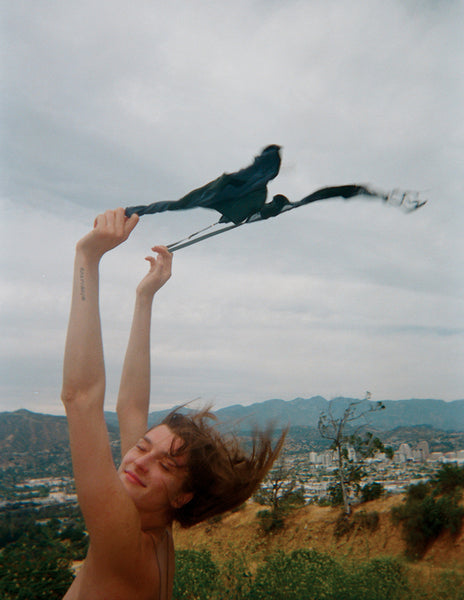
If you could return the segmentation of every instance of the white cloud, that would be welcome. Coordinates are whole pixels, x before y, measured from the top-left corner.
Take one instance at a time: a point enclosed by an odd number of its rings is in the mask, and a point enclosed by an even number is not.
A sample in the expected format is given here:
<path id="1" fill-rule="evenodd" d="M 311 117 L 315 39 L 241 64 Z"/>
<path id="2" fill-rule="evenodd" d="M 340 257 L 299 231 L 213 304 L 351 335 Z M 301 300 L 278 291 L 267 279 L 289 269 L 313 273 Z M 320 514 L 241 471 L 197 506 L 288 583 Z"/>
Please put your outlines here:
<path id="1" fill-rule="evenodd" d="M 462 3 L 384 2 L 247 2 L 113 2 L 50 2 L 39 8 L 29 1 L 10 4 L 5 18 L 6 68 L 5 130 L 9 150 L 2 158 L 4 170 L 1 270 L 3 340 L 1 352 L 8 377 L 0 397 L 0 407 L 50 407 L 59 376 L 69 300 L 73 246 L 92 223 L 95 214 L 107 208 L 176 198 L 222 173 L 246 166 L 265 144 L 283 144 L 282 172 L 270 186 L 270 194 L 281 192 L 296 201 L 320 186 L 356 182 L 421 190 L 430 200 L 428 206 L 411 215 L 366 199 L 313 204 L 268 222 L 246 226 L 175 254 L 174 276 L 157 300 L 153 341 L 156 396 L 164 403 L 178 403 L 200 395 L 219 404 L 318 394 L 358 395 L 368 388 L 381 397 L 433 396 L 451 399 L 462 397 L 463 309 L 462 183 L 461 179 L 463 82 L 457 75 L 464 60 L 459 23 L 463 15 Z M 113 401 L 128 332 L 135 285 L 146 269 L 143 258 L 154 243 L 170 243 L 216 220 L 215 212 L 200 210 L 143 218 L 130 241 L 102 263 L 102 308 L 110 397 Z"/>

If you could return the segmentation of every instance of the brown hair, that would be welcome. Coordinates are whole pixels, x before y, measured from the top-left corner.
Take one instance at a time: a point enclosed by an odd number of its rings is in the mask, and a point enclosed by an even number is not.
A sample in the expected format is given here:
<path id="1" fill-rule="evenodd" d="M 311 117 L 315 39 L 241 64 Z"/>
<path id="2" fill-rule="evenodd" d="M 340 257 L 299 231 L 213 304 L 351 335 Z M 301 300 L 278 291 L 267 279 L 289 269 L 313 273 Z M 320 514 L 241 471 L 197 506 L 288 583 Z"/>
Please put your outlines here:
<path id="1" fill-rule="evenodd" d="M 282 448 L 287 431 L 283 431 L 273 448 L 272 441 L 273 428 L 269 426 L 265 431 L 253 431 L 251 452 L 246 453 L 235 435 L 221 433 L 208 422 L 217 419 L 208 407 L 185 415 L 175 408 L 161 423 L 168 426 L 184 442 L 175 454 L 188 453 L 188 473 L 184 486 L 185 492 L 193 492 L 193 498 L 186 504 L 175 511 L 174 518 L 183 527 L 189 527 L 214 516 L 238 507 L 254 493 L 269 470 Z"/>

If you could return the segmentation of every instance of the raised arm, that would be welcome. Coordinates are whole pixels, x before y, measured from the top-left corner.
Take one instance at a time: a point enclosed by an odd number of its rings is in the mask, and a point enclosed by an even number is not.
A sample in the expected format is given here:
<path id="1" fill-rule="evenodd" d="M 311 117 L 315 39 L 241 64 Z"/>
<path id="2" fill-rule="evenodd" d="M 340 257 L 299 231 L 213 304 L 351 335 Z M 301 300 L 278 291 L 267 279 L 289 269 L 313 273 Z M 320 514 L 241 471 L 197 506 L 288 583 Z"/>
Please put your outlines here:
<path id="1" fill-rule="evenodd" d="M 117 409 L 121 440 L 121 452 L 123 456 L 130 448 L 134 446 L 147 429 L 150 394 L 150 334 L 153 299 L 156 292 L 164 285 L 171 275 L 172 256 L 164 246 L 156 246 L 151 249 L 157 253 L 157 257 L 147 256 L 146 260 L 150 263 L 149 271 L 137 287 L 134 313 L 128 345 L 124 362 L 118 398 Z"/>
<path id="2" fill-rule="evenodd" d="M 100 561 L 113 565 L 118 564 L 127 550 L 140 533 L 140 521 L 134 505 L 123 488 L 113 462 L 103 410 L 105 378 L 99 309 L 99 262 L 104 253 L 126 240 L 137 223 L 137 218 L 126 219 L 123 208 L 97 216 L 93 230 L 77 243 L 76 249 L 71 310 L 65 349 L 62 398 L 67 414 L 74 474 L 79 501 L 90 536 L 91 548 Z"/>
<path id="3" fill-rule="evenodd" d="M 105 378 L 99 308 L 99 263 L 105 253 L 125 241 L 137 223 L 137 218 L 126 219 L 123 208 L 112 211 L 108 211 L 96 218 L 93 230 L 77 243 L 75 259 L 71 310 L 66 341 L 64 361 L 62 397 L 64 403 L 84 398 L 102 405 L 105 388 Z"/>

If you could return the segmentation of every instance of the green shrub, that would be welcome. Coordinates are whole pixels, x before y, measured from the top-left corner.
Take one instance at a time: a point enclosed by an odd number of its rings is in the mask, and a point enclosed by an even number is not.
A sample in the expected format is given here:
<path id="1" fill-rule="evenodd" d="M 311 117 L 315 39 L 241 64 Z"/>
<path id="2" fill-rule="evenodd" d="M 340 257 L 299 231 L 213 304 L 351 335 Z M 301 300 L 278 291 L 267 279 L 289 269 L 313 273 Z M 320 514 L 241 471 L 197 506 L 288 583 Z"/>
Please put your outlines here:
<path id="1" fill-rule="evenodd" d="M 249 600 L 309 600 L 328 600 L 334 597 L 332 593 L 333 589 L 342 585 L 343 577 L 343 572 L 339 565 L 330 557 L 312 550 L 298 550 L 288 554 L 278 552 L 270 556 L 258 569 L 250 590 Z"/>
<path id="2" fill-rule="evenodd" d="M 283 497 L 280 503 L 280 509 L 285 512 L 287 512 L 295 508 L 300 507 L 305 505 L 305 495 L 304 488 L 299 488 L 299 489 L 288 492 L 285 497 Z"/>
<path id="3" fill-rule="evenodd" d="M 344 585 L 343 591 L 338 595 L 333 598 L 339 600 L 399 600 L 405 598 L 408 591 L 408 583 L 407 574 L 403 566 L 397 559 L 389 557 L 377 558 L 361 564 L 348 570 Z"/>
<path id="4" fill-rule="evenodd" d="M 361 502 L 366 502 L 371 501 L 377 499 L 382 496 L 385 491 L 383 485 L 377 482 L 373 482 L 363 486 L 361 492 Z"/>
<path id="5" fill-rule="evenodd" d="M 430 545 L 443 531 L 447 530 L 454 536 L 460 531 L 464 514 L 464 508 L 459 505 L 456 496 L 445 495 L 438 497 L 434 495 L 431 487 L 424 484 L 419 484 L 409 488 L 406 500 L 403 504 L 392 508 L 392 518 L 395 523 L 401 523 L 403 528 L 403 536 L 407 545 L 407 554 L 412 558 L 421 558 Z"/>
<path id="6" fill-rule="evenodd" d="M 219 596 L 220 600 L 244 600 L 249 598 L 252 582 L 252 576 L 249 567 L 248 561 L 246 556 L 242 554 L 233 554 L 224 564 L 221 569 L 221 578 L 222 588 Z"/>
<path id="7" fill-rule="evenodd" d="M 408 501 L 417 501 L 425 499 L 429 495 L 431 491 L 431 487 L 429 483 L 420 482 L 417 484 L 409 486 L 407 492 L 407 497 Z"/>
<path id="8" fill-rule="evenodd" d="M 444 464 L 431 480 L 431 482 L 438 494 L 453 494 L 456 492 L 461 492 L 464 487 L 464 466 L 462 467 L 452 464 Z"/>
<path id="9" fill-rule="evenodd" d="M 331 484 L 328 488 L 328 493 L 329 505 L 334 507 L 339 506 L 343 504 L 343 496 L 341 484 L 338 482 Z"/>
<path id="10" fill-rule="evenodd" d="M 26 535 L 5 547 L 0 555 L 0 599 L 5 600 L 61 600 L 74 579 L 70 566 L 70 557 L 66 548 L 60 543 L 44 536 L 40 538 L 36 535 L 32 538 Z"/>
<path id="11" fill-rule="evenodd" d="M 283 529 L 285 523 L 284 518 L 282 511 L 278 510 L 270 510 L 266 509 L 258 512 L 257 517 L 259 521 L 261 530 L 265 533 L 270 533 L 279 530 Z"/>
<path id="12" fill-rule="evenodd" d="M 425 596 L 431 600 L 464 600 L 464 575 L 452 572 L 441 573 L 431 591 L 433 595 Z"/>
<path id="13" fill-rule="evenodd" d="M 198 551 L 194 550 L 177 550 L 175 555 L 176 557 L 176 569 L 174 581 L 173 596 L 176 600 L 209 600 L 215 597 L 215 593 L 218 588 L 219 569 L 213 561 L 210 552 L 205 550 Z"/>

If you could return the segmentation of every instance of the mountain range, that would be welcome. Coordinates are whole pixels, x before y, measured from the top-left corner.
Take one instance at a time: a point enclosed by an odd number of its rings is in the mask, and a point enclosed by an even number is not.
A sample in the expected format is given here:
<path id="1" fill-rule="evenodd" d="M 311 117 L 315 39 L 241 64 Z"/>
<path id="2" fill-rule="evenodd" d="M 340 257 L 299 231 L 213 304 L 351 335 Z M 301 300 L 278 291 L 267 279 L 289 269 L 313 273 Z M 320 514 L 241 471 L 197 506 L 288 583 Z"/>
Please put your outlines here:
<path id="1" fill-rule="evenodd" d="M 290 401 L 272 399 L 246 406 L 236 405 L 218 409 L 215 413 L 219 421 L 240 431 L 249 429 L 255 425 L 262 427 L 272 421 L 276 427 L 309 427 L 316 428 L 320 416 L 331 408 L 334 415 L 339 416 L 350 403 L 359 400 L 340 397 L 329 402 L 320 395 L 306 399 L 301 397 Z M 391 430 L 397 427 L 403 427 L 427 425 L 437 429 L 452 431 L 464 431 L 464 399 L 450 402 L 433 399 L 411 399 L 407 400 L 383 400 L 384 410 L 368 413 L 369 426 L 379 431 Z M 32 451 L 51 443 L 67 443 L 67 425 L 65 416 L 44 415 L 21 409 L 16 411 L 0 413 L 0 452 L 7 447 L 20 451 Z M 110 435 L 116 435 L 118 430 L 117 417 L 115 412 L 105 412 Z M 160 421 L 168 414 L 169 410 L 150 412 L 149 424 L 153 425 Z M 362 403 L 361 408 L 374 406 L 376 402 Z"/>
<path id="2" fill-rule="evenodd" d="M 318 440 L 320 436 L 317 430 L 319 417 L 330 409 L 335 417 L 340 416 L 349 404 L 358 400 L 347 398 L 336 398 L 330 402 L 320 396 L 306 399 L 300 397 L 290 401 L 272 399 L 247 406 L 235 405 L 217 410 L 215 414 L 224 428 L 240 433 L 249 431 L 255 425 L 262 428 L 271 421 L 277 428 L 290 426 L 290 435 L 296 439 Z M 68 431 L 66 417 L 41 414 L 22 409 L 16 411 L 0 413 L 0 467 L 35 463 L 44 456 L 54 460 L 69 456 Z M 378 432 L 390 432 L 404 428 L 423 428 L 422 438 L 425 434 L 427 428 L 444 432 L 464 432 L 464 400 L 449 402 L 432 399 L 410 399 L 394 401 L 386 400 L 382 402 L 386 409 L 368 413 L 367 423 L 370 430 Z M 117 450 L 118 428 L 116 413 L 108 411 L 105 415 L 111 440 Z M 169 411 L 150 412 L 149 425 L 159 423 Z M 375 401 L 360 405 L 360 409 L 368 409 L 375 406 Z"/>
<path id="3" fill-rule="evenodd" d="M 239 430 L 248 429 L 255 424 L 261 428 L 271 421 L 278 427 L 294 426 L 303 427 L 317 427 L 321 414 L 327 413 L 330 407 L 335 417 L 340 416 L 350 403 L 360 401 L 355 399 L 340 397 L 329 401 L 320 396 L 316 396 L 308 399 L 299 398 L 289 401 L 278 399 L 272 399 L 247 406 L 235 405 L 217 410 L 215 413 L 221 422 L 236 424 Z M 385 400 L 381 402 L 386 409 L 369 413 L 367 420 L 370 426 L 380 431 L 390 430 L 397 427 L 427 425 L 443 430 L 458 431 L 464 431 L 464 400 L 459 400 L 448 402 L 432 399 L 411 399 L 398 401 Z M 150 413 L 150 423 L 153 424 L 160 421 L 168 411 Z M 360 404 L 359 409 L 364 410 L 374 407 L 378 402 L 371 401 Z M 108 415 L 111 423 L 112 418 Z"/>

